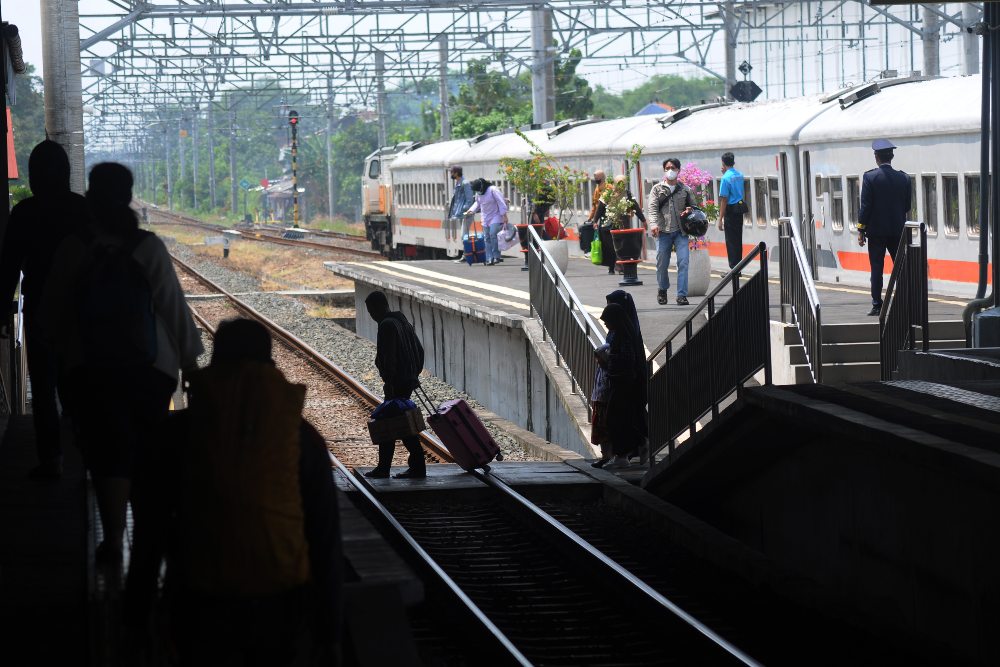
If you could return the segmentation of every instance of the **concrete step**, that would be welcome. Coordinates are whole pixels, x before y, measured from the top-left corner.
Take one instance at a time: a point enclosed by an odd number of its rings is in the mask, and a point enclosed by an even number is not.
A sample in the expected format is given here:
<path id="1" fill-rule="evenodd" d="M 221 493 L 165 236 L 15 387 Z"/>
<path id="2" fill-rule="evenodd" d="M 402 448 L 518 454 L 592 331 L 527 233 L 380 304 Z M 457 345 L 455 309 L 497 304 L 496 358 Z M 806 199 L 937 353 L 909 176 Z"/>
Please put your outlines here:
<path id="1" fill-rule="evenodd" d="M 823 344 L 822 357 L 824 364 L 855 363 L 866 363 L 870 362 L 879 363 L 880 357 L 879 342 L 857 342 L 849 343 Z"/>
<path id="2" fill-rule="evenodd" d="M 962 340 L 960 347 L 965 347 L 965 330 L 963 320 L 942 320 L 938 321 L 929 321 L 930 336 L 932 340 Z"/>
<path id="3" fill-rule="evenodd" d="M 823 363 L 823 381 L 824 385 L 874 381 L 879 381 L 881 377 L 881 370 L 879 362 L 856 362 L 852 363 Z"/>

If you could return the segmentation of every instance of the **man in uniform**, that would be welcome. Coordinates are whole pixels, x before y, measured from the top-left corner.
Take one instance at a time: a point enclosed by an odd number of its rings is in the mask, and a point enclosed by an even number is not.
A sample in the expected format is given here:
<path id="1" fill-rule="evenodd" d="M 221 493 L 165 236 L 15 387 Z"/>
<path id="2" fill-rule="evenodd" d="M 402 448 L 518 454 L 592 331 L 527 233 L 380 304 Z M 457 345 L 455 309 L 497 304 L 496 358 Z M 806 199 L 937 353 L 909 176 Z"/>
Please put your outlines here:
<path id="1" fill-rule="evenodd" d="M 742 240 L 744 219 L 747 209 L 744 199 L 744 175 L 735 168 L 735 155 L 731 152 L 724 152 L 721 157 L 723 177 L 720 181 L 719 198 L 719 213 L 718 230 L 724 231 L 728 262 L 731 270 L 743 259 Z"/>
<path id="2" fill-rule="evenodd" d="M 463 178 L 463 167 L 455 165 L 450 168 L 450 176 L 455 185 L 449 208 L 449 223 L 454 225 L 457 230 L 458 224 L 458 219 L 461 219 L 461 234 L 457 240 L 463 241 L 465 235 L 469 233 L 470 226 L 474 219 L 474 215 L 464 215 L 466 211 L 473 205 L 474 199 L 470 183 Z M 460 251 L 456 263 L 464 263 L 463 252 Z"/>
<path id="3" fill-rule="evenodd" d="M 909 178 L 905 172 L 893 168 L 891 164 L 896 146 L 886 139 L 877 139 L 872 144 L 877 167 L 865 173 L 863 177 L 858 229 L 860 246 L 864 247 L 867 241 L 871 273 L 870 277 L 871 285 L 872 306 L 868 316 L 879 316 L 882 304 L 883 269 L 885 252 L 894 260 L 911 203 L 911 188 Z"/>

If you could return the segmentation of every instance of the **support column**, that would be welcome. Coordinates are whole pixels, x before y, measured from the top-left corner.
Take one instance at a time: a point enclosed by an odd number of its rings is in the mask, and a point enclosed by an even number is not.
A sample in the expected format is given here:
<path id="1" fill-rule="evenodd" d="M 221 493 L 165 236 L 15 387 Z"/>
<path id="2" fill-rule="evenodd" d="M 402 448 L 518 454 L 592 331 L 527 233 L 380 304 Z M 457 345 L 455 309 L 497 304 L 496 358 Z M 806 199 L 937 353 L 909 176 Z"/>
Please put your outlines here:
<path id="1" fill-rule="evenodd" d="M 541 124 L 553 121 L 555 117 L 554 57 L 552 43 L 552 17 L 550 9 L 535 9 L 531 11 L 532 25 L 532 85 L 533 123 Z"/>
<path id="2" fill-rule="evenodd" d="M 336 198 L 333 167 L 332 142 L 334 134 L 334 102 L 332 81 L 332 77 L 328 77 L 327 82 L 327 96 L 326 145 L 327 180 L 328 200 L 328 215 L 332 221 L 334 215 Z"/>
<path id="3" fill-rule="evenodd" d="M 80 27 L 78 4 L 75 0 L 41 0 L 40 5 L 41 14 L 45 102 L 45 121 L 48 137 L 63 146 L 69 158 L 71 170 L 71 189 L 83 195 L 85 189 L 85 168 L 79 31 Z"/>
<path id="4" fill-rule="evenodd" d="M 164 138 L 165 161 L 166 183 L 166 197 L 168 210 L 173 210 L 173 182 L 171 158 L 171 143 L 170 139 L 171 133 L 171 126 L 169 121 L 165 121 Z"/>
<path id="5" fill-rule="evenodd" d="M 178 147 L 178 162 L 179 168 L 177 181 L 179 192 L 182 192 L 181 184 L 185 178 L 186 164 L 186 143 L 184 134 L 185 132 L 186 118 L 180 117 L 178 121 L 177 133 L 176 135 Z M 183 195 L 180 200 L 183 201 Z"/>
<path id="6" fill-rule="evenodd" d="M 735 3 L 731 0 L 724 3 L 723 13 L 725 37 L 725 74 L 726 78 L 724 95 L 726 99 L 732 100 L 731 88 L 736 84 L 736 53 L 738 30 L 738 21 L 735 11 Z"/>
<path id="7" fill-rule="evenodd" d="M 451 138 L 451 129 L 448 105 L 449 99 L 447 76 L 448 50 L 448 38 L 446 34 L 441 34 L 439 38 L 439 86 L 440 108 L 440 132 L 442 140 L 447 140 Z"/>
<path id="8" fill-rule="evenodd" d="M 387 121 L 388 105 L 385 92 L 384 77 L 385 64 L 384 59 L 384 52 L 378 51 L 375 53 L 376 61 L 377 108 L 378 122 L 378 137 L 379 147 L 387 146 L 388 141 L 387 136 Z"/>
<path id="9" fill-rule="evenodd" d="M 979 63 L 980 56 L 979 49 L 980 37 L 974 33 L 964 30 L 962 35 L 963 47 L 963 75 L 977 74 L 980 70 Z M 981 14 L 978 8 L 973 3 L 963 3 L 962 8 L 962 23 L 964 28 L 970 28 L 980 20 Z"/>
<path id="10" fill-rule="evenodd" d="M 210 97 L 207 112 L 208 130 L 209 144 L 208 148 L 209 166 L 209 193 L 212 210 L 216 209 L 217 205 L 216 179 L 215 162 L 215 133 L 213 105 L 213 101 Z"/>
<path id="11" fill-rule="evenodd" d="M 230 197 L 231 213 L 235 216 L 238 212 L 237 189 L 236 166 L 236 133 L 235 110 L 230 106 L 230 126 L 229 149 L 230 185 Z"/>
<path id="12" fill-rule="evenodd" d="M 199 106 L 195 105 L 191 128 L 192 146 L 192 204 L 193 210 L 197 210 L 198 206 L 198 199 L 197 190 L 199 171 L 199 117 L 200 113 Z"/>
<path id="13" fill-rule="evenodd" d="M 940 10 L 942 6 L 938 4 L 922 5 L 922 18 L 923 28 L 922 32 L 923 50 L 923 74 L 929 76 L 936 76 L 940 74 L 940 18 L 933 10 Z"/>

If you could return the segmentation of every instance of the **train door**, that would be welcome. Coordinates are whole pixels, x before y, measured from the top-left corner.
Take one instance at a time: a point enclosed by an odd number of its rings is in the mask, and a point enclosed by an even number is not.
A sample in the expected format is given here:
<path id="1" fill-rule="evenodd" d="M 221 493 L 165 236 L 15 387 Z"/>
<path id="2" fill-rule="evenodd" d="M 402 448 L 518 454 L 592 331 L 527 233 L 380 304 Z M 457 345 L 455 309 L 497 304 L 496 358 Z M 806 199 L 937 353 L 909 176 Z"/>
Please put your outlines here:
<path id="1" fill-rule="evenodd" d="M 790 204 L 788 170 L 788 156 L 786 152 L 780 152 L 779 157 L 778 164 L 781 193 L 781 202 L 780 211 L 776 212 L 772 212 L 772 217 L 775 218 L 793 215 Z"/>
<path id="2" fill-rule="evenodd" d="M 811 168 L 810 151 L 803 151 L 803 186 L 805 195 L 804 199 L 805 203 L 804 217 L 801 219 L 800 236 L 812 271 L 813 279 L 818 280 L 818 273 L 816 265 L 815 236 L 814 196 L 818 196 L 819 192 L 813 192 L 814 185 Z"/>

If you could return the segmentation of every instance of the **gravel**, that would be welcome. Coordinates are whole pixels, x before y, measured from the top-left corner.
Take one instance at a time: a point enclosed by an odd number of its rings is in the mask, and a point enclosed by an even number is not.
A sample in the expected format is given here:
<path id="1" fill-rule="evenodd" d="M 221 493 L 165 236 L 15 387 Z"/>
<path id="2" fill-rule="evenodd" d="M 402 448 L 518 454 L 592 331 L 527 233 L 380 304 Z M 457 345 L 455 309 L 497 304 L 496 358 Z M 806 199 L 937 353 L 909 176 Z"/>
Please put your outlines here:
<path id="1" fill-rule="evenodd" d="M 297 298 L 271 294 L 258 293 L 239 297 L 246 303 L 313 347 L 377 394 L 381 394 L 381 382 L 374 364 L 375 344 L 328 320 L 308 316 L 306 304 Z M 183 245 L 164 239 L 172 253 L 230 292 L 251 293 L 261 290 L 260 282 L 251 276 L 224 267 L 215 262 L 198 256 Z M 482 410 L 483 406 L 467 395 L 425 371 L 421 375 L 422 384 L 433 399 L 461 398 L 467 401 L 474 410 Z M 518 442 L 493 423 L 484 422 L 499 445 L 506 460 L 519 461 L 536 459 L 524 451 Z"/>

